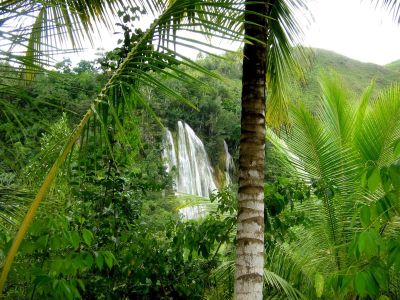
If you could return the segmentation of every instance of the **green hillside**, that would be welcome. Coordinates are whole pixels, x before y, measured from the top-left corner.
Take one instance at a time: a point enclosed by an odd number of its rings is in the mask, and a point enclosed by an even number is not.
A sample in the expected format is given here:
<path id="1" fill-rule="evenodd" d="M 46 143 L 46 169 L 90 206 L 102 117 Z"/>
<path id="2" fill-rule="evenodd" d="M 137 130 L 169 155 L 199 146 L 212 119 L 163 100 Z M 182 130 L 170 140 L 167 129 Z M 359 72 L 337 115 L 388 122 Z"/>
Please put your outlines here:
<path id="1" fill-rule="evenodd" d="M 354 93 L 358 95 L 374 80 L 376 84 L 376 92 L 388 86 L 394 82 L 400 81 L 400 60 L 385 66 L 382 66 L 370 63 L 365 63 L 355 60 L 349 58 L 331 51 L 320 49 L 310 49 L 310 65 L 305 67 L 305 82 L 295 83 L 295 87 L 291 94 L 296 98 L 300 98 L 304 100 L 313 102 L 318 99 L 320 93 L 318 79 L 321 76 L 339 76 L 344 86 Z"/>
<path id="2" fill-rule="evenodd" d="M 396 72 L 400 73 L 400 60 L 395 60 L 397 61 L 394 61 L 386 65 L 385 64 L 385 68 L 389 69 L 393 71 L 397 71 Z"/>

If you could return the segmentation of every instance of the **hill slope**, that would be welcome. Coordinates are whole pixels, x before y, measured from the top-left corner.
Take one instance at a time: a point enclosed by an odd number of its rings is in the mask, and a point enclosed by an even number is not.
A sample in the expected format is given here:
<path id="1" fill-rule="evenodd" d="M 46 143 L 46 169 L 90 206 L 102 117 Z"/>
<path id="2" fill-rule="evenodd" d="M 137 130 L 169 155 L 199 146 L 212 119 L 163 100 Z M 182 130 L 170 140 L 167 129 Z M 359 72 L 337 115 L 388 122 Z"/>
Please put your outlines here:
<path id="1" fill-rule="evenodd" d="M 298 82 L 294 84 L 295 88 L 291 93 L 293 97 L 313 102 L 318 99 L 320 89 L 318 81 L 321 76 L 339 76 L 344 86 L 350 91 L 358 95 L 373 81 L 375 81 L 375 93 L 395 82 L 400 82 L 400 60 L 384 66 L 369 63 L 365 63 L 355 60 L 349 58 L 331 51 L 320 49 L 311 49 L 311 65 L 305 68 L 305 82 Z"/>
<path id="2" fill-rule="evenodd" d="M 394 61 L 386 65 L 385 64 L 385 68 L 386 68 L 399 73 L 399 77 L 400 75 L 400 60 L 395 60 L 397 61 Z"/>

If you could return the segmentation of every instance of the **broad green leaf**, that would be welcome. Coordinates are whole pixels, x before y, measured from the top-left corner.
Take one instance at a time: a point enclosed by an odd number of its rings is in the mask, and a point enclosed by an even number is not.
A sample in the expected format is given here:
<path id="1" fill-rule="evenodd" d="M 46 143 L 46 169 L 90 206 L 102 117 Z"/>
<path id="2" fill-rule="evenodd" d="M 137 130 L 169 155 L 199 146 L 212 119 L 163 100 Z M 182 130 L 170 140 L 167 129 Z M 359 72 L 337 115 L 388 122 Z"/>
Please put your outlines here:
<path id="1" fill-rule="evenodd" d="M 362 207 L 360 211 L 360 215 L 361 223 L 363 227 L 367 227 L 370 223 L 371 214 L 370 209 L 371 208 L 366 205 Z"/>
<path id="2" fill-rule="evenodd" d="M 93 236 L 92 232 L 86 229 L 83 229 L 82 234 L 84 240 L 87 245 L 89 246 L 91 245 L 93 240 Z"/>
<path id="3" fill-rule="evenodd" d="M 365 248 L 368 246 L 368 237 L 365 233 L 364 231 L 363 233 L 361 233 L 358 239 L 358 248 L 361 254 L 364 253 Z"/>
<path id="4" fill-rule="evenodd" d="M 49 244 L 52 250 L 58 250 L 62 248 L 62 244 L 61 239 L 59 236 L 54 236 L 50 238 Z"/>
<path id="5" fill-rule="evenodd" d="M 80 254 L 83 255 L 83 260 L 82 258 L 84 265 L 85 263 L 85 266 L 89 268 L 93 266 L 94 261 L 93 257 L 91 253 L 84 253 Z"/>
<path id="6" fill-rule="evenodd" d="M 381 181 L 384 191 L 387 192 L 389 191 L 391 186 L 391 182 L 390 178 L 389 171 L 388 167 L 384 166 L 381 170 L 380 173 Z"/>
<path id="7" fill-rule="evenodd" d="M 346 291 L 349 291 L 347 290 L 354 288 L 352 287 L 353 281 L 353 277 L 351 276 L 343 276 L 343 277 L 340 289 L 341 289 L 342 292 L 346 293 Z"/>
<path id="8" fill-rule="evenodd" d="M 74 269 L 74 273 L 79 270 L 84 269 L 85 266 L 82 255 L 80 254 L 73 253 L 69 258 L 71 262 L 69 265 L 71 266 L 72 265 Z"/>
<path id="9" fill-rule="evenodd" d="M 109 251 L 104 251 L 103 254 L 104 258 L 106 263 L 110 270 L 112 268 L 113 264 L 114 258 L 113 254 Z"/>
<path id="10" fill-rule="evenodd" d="M 50 271 L 57 273 L 61 273 L 62 267 L 63 269 L 64 261 L 62 258 L 54 258 L 50 266 Z"/>
<path id="11" fill-rule="evenodd" d="M 45 235 L 44 235 L 38 238 L 36 242 L 36 247 L 39 249 L 43 249 L 47 247 L 48 243 L 49 235 L 47 234 Z"/>
<path id="12" fill-rule="evenodd" d="M 67 282 L 63 279 L 64 280 L 61 280 L 59 285 L 57 286 L 62 290 L 64 294 L 67 298 L 69 300 L 73 300 L 73 295 L 71 290 Z"/>
<path id="13" fill-rule="evenodd" d="M 70 282 L 71 284 L 69 286 L 72 292 L 74 300 L 75 299 L 80 299 L 81 297 L 81 296 L 76 286 L 77 286 L 76 281 L 77 280 L 71 280 Z"/>
<path id="14" fill-rule="evenodd" d="M 359 295 L 363 297 L 367 295 L 367 291 L 368 277 L 366 273 L 364 272 L 360 272 L 356 274 L 355 279 L 355 287 L 356 291 Z"/>
<path id="15" fill-rule="evenodd" d="M 388 259 L 388 266 L 390 266 L 395 262 L 399 251 L 398 251 L 397 247 L 393 249 L 389 252 Z"/>
<path id="16" fill-rule="evenodd" d="M 71 233 L 70 231 L 69 238 L 70 242 L 74 249 L 77 249 L 79 247 L 80 241 L 80 237 L 78 232 L 76 231 L 72 231 Z"/>
<path id="17" fill-rule="evenodd" d="M 85 291 L 85 287 L 84 282 L 80 279 L 76 279 L 76 280 L 78 283 L 80 287 L 83 291 Z"/>
<path id="18" fill-rule="evenodd" d="M 364 272 L 366 273 L 367 285 L 366 287 L 368 295 L 372 296 L 376 296 L 379 292 L 379 288 L 376 281 L 374 279 L 370 272 Z"/>
<path id="19" fill-rule="evenodd" d="M 380 183 L 380 172 L 378 167 L 375 167 L 370 176 L 368 178 L 368 187 L 371 192 L 374 192 L 378 187 Z"/>
<path id="20" fill-rule="evenodd" d="M 372 268 L 371 273 L 375 279 L 376 282 L 378 283 L 380 290 L 385 291 L 387 291 L 388 290 L 389 278 L 388 270 L 387 270 L 384 268 L 377 266 L 376 266 Z"/>
<path id="21" fill-rule="evenodd" d="M 96 262 L 96 266 L 97 266 L 99 270 L 102 270 L 104 263 L 104 258 L 102 254 L 103 253 L 97 252 L 95 253 L 96 257 L 95 262 Z"/>
<path id="22" fill-rule="evenodd" d="M 378 255 L 379 248 L 378 250 L 379 237 L 376 233 L 375 231 L 370 230 L 361 233 L 358 240 L 358 248 L 361 254 L 363 254 L 363 253 L 369 257 L 372 257 Z"/>
<path id="23" fill-rule="evenodd" d="M 361 180 L 361 186 L 364 188 L 368 187 L 367 186 L 367 182 L 368 170 L 366 170 L 362 173 Z"/>

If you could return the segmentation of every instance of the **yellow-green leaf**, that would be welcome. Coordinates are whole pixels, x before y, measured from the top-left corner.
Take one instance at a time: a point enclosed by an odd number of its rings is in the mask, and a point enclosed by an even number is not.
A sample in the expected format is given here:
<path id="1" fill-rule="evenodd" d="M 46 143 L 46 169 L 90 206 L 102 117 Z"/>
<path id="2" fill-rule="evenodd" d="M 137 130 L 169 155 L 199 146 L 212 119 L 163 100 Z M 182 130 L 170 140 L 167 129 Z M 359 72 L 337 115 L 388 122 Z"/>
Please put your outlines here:
<path id="1" fill-rule="evenodd" d="M 315 276 L 314 280 L 314 284 L 316 292 L 317 297 L 320 298 L 322 296 L 324 288 L 324 278 L 321 273 L 317 273 Z"/>

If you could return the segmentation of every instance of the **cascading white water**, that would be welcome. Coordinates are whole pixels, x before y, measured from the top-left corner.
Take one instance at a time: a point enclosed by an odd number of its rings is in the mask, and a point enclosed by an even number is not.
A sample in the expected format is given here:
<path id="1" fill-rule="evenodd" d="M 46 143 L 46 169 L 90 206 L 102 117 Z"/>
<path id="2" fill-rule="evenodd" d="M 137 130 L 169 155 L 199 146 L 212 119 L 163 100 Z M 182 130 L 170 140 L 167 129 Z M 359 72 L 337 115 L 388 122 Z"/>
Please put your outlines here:
<path id="1" fill-rule="evenodd" d="M 225 186 L 229 186 L 232 182 L 230 174 L 231 175 L 232 173 L 234 168 L 234 164 L 233 159 L 231 155 L 228 150 L 228 146 L 224 139 L 225 160 Z"/>
<path id="2" fill-rule="evenodd" d="M 192 128 L 187 124 L 180 121 L 178 123 L 177 153 L 167 153 L 168 155 L 167 159 L 171 164 L 176 166 L 178 170 L 176 181 L 176 189 L 177 193 L 195 195 L 203 197 L 209 197 L 210 192 L 217 189 L 213 177 L 213 170 L 210 164 L 204 145 L 198 136 L 194 132 Z M 173 137 L 167 133 L 167 139 L 171 141 L 170 144 L 174 141 L 168 137 Z M 175 147 L 170 147 L 175 150 Z M 176 158 L 178 158 L 176 163 Z"/>
<path id="3" fill-rule="evenodd" d="M 171 132 L 167 129 L 166 134 L 164 141 L 164 148 L 162 154 L 162 155 L 166 168 L 167 173 L 171 172 L 172 168 L 177 165 L 177 159 L 176 154 L 173 137 Z"/>
<path id="4" fill-rule="evenodd" d="M 171 132 L 167 130 L 164 142 L 164 149 L 162 155 L 165 162 L 167 172 L 170 172 L 175 165 L 177 172 L 175 180 L 175 190 L 178 195 L 195 195 L 208 198 L 211 192 L 217 189 L 213 176 L 213 170 L 211 166 L 203 143 L 188 124 L 179 121 L 178 125 L 177 148 L 175 145 Z M 179 211 L 187 218 L 194 218 L 204 212 L 204 208 L 198 206 L 185 208 Z"/>

